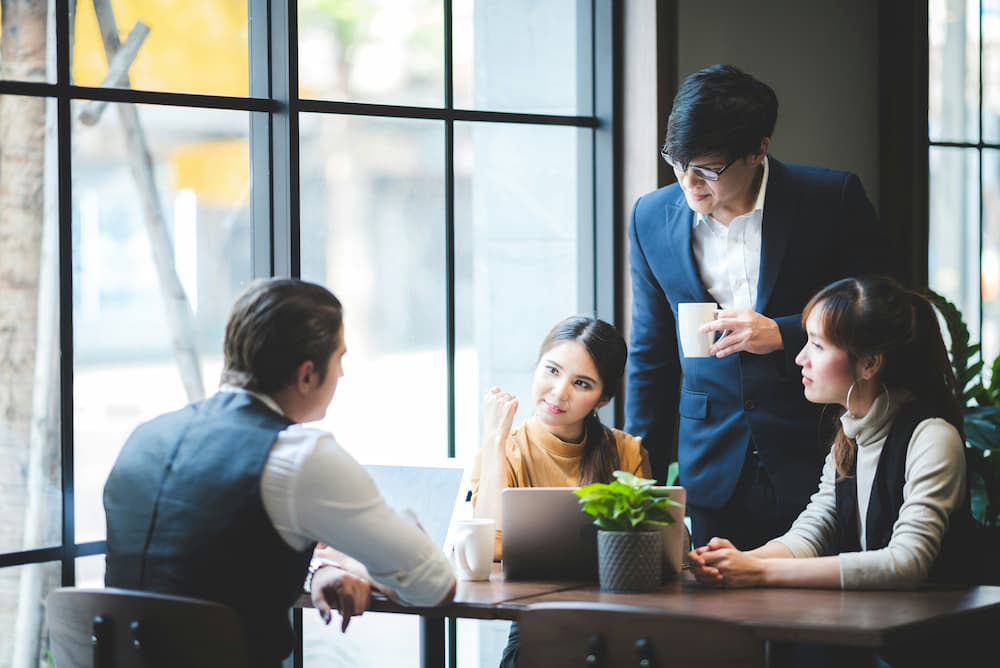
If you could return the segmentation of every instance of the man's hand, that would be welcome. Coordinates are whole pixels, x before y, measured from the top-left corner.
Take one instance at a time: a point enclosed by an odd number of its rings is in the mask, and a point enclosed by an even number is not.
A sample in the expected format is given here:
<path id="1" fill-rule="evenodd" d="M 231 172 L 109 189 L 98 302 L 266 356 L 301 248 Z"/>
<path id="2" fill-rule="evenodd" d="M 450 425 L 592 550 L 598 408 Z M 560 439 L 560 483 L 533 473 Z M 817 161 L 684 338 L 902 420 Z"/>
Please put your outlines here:
<path id="1" fill-rule="evenodd" d="M 716 319 L 701 326 L 698 330 L 703 333 L 713 331 L 721 332 L 722 336 L 709 349 L 710 354 L 720 358 L 742 351 L 758 354 L 767 354 L 784 348 L 780 330 L 775 321 L 750 309 L 725 309 L 717 312 Z"/>
<path id="2" fill-rule="evenodd" d="M 323 543 L 317 543 L 314 549 L 313 558 L 317 558 L 332 562 L 340 568 L 357 577 L 367 580 L 371 582 L 372 579 L 366 567 L 358 561 L 350 556 Z"/>
<path id="3" fill-rule="evenodd" d="M 337 609 L 342 618 L 341 630 L 346 632 L 351 616 L 361 616 L 369 606 L 371 585 L 368 580 L 351 574 L 337 566 L 327 565 L 315 571 L 311 585 L 311 598 L 316 609 L 327 625 L 331 621 L 333 609 Z"/>

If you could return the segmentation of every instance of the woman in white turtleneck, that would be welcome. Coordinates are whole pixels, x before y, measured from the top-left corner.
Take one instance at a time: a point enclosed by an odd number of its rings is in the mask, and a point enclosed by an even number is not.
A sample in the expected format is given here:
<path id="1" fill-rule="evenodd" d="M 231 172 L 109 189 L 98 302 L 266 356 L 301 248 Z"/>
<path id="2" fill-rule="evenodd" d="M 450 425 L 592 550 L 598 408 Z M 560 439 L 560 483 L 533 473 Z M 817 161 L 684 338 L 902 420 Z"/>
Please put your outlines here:
<path id="1" fill-rule="evenodd" d="M 859 589 L 911 588 L 927 579 L 938 560 L 950 524 L 963 525 L 968 513 L 962 413 L 954 378 L 933 307 L 921 296 L 906 290 L 892 279 L 878 277 L 837 281 L 816 295 L 802 313 L 808 341 L 797 357 L 807 400 L 844 406 L 840 428 L 824 466 L 817 492 L 787 533 L 752 551 L 738 551 L 726 538 L 715 538 L 690 553 L 690 570 L 700 582 L 731 587 L 778 586 Z M 884 491 L 889 480 L 889 492 L 872 493 L 877 476 Z M 895 436 L 886 441 L 895 424 Z"/>

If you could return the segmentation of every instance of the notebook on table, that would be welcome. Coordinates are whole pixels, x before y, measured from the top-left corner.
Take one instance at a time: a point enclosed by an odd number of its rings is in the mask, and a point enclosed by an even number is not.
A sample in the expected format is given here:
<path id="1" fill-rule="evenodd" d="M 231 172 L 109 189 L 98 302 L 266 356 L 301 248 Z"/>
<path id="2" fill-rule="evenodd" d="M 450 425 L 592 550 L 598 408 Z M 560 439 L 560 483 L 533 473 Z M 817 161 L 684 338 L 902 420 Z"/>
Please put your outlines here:
<path id="1" fill-rule="evenodd" d="M 502 567 L 505 578 L 515 580 L 581 580 L 596 581 L 598 576 L 597 564 L 596 529 L 592 517 L 583 512 L 574 488 L 560 487 L 506 488 L 501 495 L 503 555 Z M 675 522 L 672 526 L 660 527 L 664 545 L 663 556 L 665 573 L 669 576 L 680 571 L 685 551 L 684 505 L 686 496 L 683 486 L 666 487 L 672 499 L 681 505 L 670 509 Z"/>

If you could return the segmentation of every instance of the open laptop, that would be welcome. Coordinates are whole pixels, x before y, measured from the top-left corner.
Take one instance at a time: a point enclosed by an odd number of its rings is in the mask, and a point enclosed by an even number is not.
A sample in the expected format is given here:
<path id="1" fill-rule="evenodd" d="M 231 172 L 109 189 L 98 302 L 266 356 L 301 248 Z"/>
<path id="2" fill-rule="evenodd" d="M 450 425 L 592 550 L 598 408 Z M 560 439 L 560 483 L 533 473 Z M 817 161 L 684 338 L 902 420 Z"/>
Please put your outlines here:
<path id="1" fill-rule="evenodd" d="M 501 498 L 503 545 L 503 572 L 506 579 L 596 580 L 598 575 L 597 564 L 596 529 L 592 517 L 583 512 L 573 487 L 504 488 Z M 674 525 L 660 528 L 664 544 L 663 557 L 665 578 L 680 572 L 685 550 L 684 504 L 687 496 L 683 487 L 673 486 L 667 488 L 672 499 L 682 505 L 670 509 L 674 520 Z"/>
<path id="2" fill-rule="evenodd" d="M 372 478 L 376 486 L 389 505 L 401 512 L 411 511 L 429 536 L 446 552 L 450 552 L 453 540 L 452 533 L 452 521 L 459 504 L 464 501 L 466 487 L 463 483 L 465 471 L 458 463 L 426 466 L 365 465 L 366 470 Z"/>

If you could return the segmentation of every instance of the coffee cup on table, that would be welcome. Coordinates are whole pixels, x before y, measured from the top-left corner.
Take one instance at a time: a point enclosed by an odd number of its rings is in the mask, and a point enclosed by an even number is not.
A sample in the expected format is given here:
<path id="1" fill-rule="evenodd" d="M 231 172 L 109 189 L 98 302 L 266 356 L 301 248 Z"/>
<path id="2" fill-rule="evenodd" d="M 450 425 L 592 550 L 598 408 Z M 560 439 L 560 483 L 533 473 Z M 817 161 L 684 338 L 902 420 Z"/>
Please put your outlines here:
<path id="1" fill-rule="evenodd" d="M 678 303 L 678 330 L 682 351 L 685 357 L 706 357 L 710 356 L 709 350 L 715 340 L 715 331 L 700 332 L 699 328 L 703 325 L 714 320 L 719 309 L 716 303 Z"/>
<path id="2" fill-rule="evenodd" d="M 486 518 L 456 520 L 455 529 L 455 562 L 459 578 L 463 580 L 489 580 L 493 560 L 495 536 L 495 520 Z"/>

